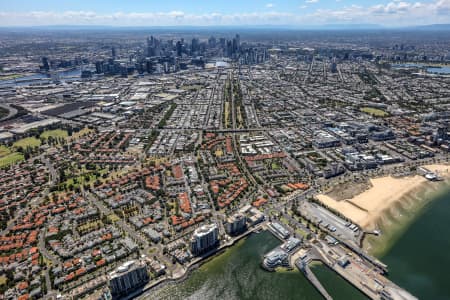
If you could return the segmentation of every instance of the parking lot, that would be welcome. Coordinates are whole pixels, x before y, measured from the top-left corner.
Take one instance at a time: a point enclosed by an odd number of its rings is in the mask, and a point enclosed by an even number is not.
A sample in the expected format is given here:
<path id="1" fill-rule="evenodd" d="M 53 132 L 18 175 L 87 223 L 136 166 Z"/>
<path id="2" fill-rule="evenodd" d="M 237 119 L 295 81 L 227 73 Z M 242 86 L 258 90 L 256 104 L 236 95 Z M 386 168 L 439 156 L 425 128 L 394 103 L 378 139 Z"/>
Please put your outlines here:
<path id="1" fill-rule="evenodd" d="M 358 227 L 350 223 L 339 217 L 322 207 L 316 204 L 306 201 L 302 201 L 299 208 L 303 214 L 311 220 L 320 226 L 320 228 L 325 229 L 333 233 L 334 236 L 343 240 L 353 241 L 358 244 L 361 234 L 361 232 Z"/>

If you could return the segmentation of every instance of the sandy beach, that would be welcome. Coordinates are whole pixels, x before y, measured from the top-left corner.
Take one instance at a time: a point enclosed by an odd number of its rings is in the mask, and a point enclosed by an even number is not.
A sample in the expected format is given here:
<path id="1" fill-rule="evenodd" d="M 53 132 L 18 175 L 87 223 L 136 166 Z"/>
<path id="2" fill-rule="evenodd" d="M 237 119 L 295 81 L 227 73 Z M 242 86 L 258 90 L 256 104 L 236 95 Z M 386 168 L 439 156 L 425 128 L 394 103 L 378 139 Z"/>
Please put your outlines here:
<path id="1" fill-rule="evenodd" d="M 411 177 L 395 178 L 390 176 L 372 179 L 371 180 L 372 187 L 353 198 L 337 201 L 329 196 L 322 194 L 317 196 L 317 199 L 327 206 L 339 212 L 366 230 L 371 230 L 375 229 L 377 220 L 383 216 L 384 212 L 390 209 L 396 203 L 402 200 L 406 194 L 419 187 L 429 181 L 422 176 L 416 175 Z M 448 178 L 450 175 L 450 166 L 446 165 L 429 165 L 424 167 L 436 173 L 441 176 Z"/>

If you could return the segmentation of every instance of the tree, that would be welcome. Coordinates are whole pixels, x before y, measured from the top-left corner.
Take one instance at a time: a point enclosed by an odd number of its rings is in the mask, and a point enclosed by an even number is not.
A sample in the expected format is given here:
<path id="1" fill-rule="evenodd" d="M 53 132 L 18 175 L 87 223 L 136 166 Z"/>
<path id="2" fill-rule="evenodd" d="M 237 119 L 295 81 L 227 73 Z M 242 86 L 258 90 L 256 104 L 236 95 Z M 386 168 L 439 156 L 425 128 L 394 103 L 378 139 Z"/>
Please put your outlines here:
<path id="1" fill-rule="evenodd" d="M 60 168 L 59 171 L 59 182 L 64 182 L 66 179 L 65 171 L 64 168 Z"/>

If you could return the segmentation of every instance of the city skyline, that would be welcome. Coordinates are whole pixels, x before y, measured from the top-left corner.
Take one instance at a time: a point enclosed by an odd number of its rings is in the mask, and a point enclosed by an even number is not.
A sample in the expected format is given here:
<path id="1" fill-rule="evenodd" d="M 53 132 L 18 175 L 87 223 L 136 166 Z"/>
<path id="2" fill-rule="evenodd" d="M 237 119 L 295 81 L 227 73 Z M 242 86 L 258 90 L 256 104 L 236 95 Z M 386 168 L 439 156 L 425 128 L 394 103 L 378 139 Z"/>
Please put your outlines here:
<path id="1" fill-rule="evenodd" d="M 267 1 L 243 1 L 230 0 L 225 4 L 215 1 L 189 1 L 171 0 L 162 2 L 148 1 L 98 1 L 60 1 L 50 0 L 38 1 L 22 0 L 13 2 L 0 0 L 1 5 L 0 16 L 0 27 L 31 26 L 76 25 L 99 26 L 263 26 L 284 26 L 299 27 L 316 26 L 330 24 L 375 24 L 387 27 L 396 27 L 450 23 L 450 0 L 412 1 L 404 0 L 385 1 L 351 0 L 311 0 L 293 1 L 289 0 Z"/>

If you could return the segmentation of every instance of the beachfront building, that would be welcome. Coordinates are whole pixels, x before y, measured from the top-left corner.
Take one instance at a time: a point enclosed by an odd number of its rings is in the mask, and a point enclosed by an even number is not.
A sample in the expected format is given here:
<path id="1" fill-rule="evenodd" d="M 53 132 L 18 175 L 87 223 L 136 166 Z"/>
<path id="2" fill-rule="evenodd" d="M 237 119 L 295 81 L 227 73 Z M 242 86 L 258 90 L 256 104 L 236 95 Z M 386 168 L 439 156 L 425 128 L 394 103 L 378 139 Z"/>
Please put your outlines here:
<path id="1" fill-rule="evenodd" d="M 190 242 L 190 248 L 193 255 L 199 255 L 217 246 L 219 233 L 218 228 L 216 224 L 212 224 L 208 225 L 204 225 L 200 227 L 195 230 Z"/>
<path id="2" fill-rule="evenodd" d="M 231 216 L 227 218 L 225 225 L 225 229 L 228 234 L 231 235 L 236 235 L 245 231 L 246 229 L 246 216 L 243 214 L 238 213 L 236 214 Z"/>
<path id="3" fill-rule="evenodd" d="M 289 231 L 280 224 L 281 223 L 275 222 L 273 222 L 269 224 L 269 228 L 272 229 L 272 233 L 273 232 L 278 236 L 283 239 L 287 239 L 290 235 Z"/>
<path id="4" fill-rule="evenodd" d="M 109 286 L 111 294 L 114 299 L 118 299 L 124 295 L 129 293 L 139 287 L 144 285 L 149 281 L 149 277 L 145 262 L 135 261 L 131 260 L 133 261 L 128 261 L 121 265 L 116 270 L 109 274 Z"/>
<path id="5" fill-rule="evenodd" d="M 280 266 L 289 267 L 289 260 L 288 258 L 289 256 L 287 252 L 280 248 L 276 248 L 270 252 L 266 255 L 263 261 L 263 265 L 267 270 L 271 271 Z"/>

